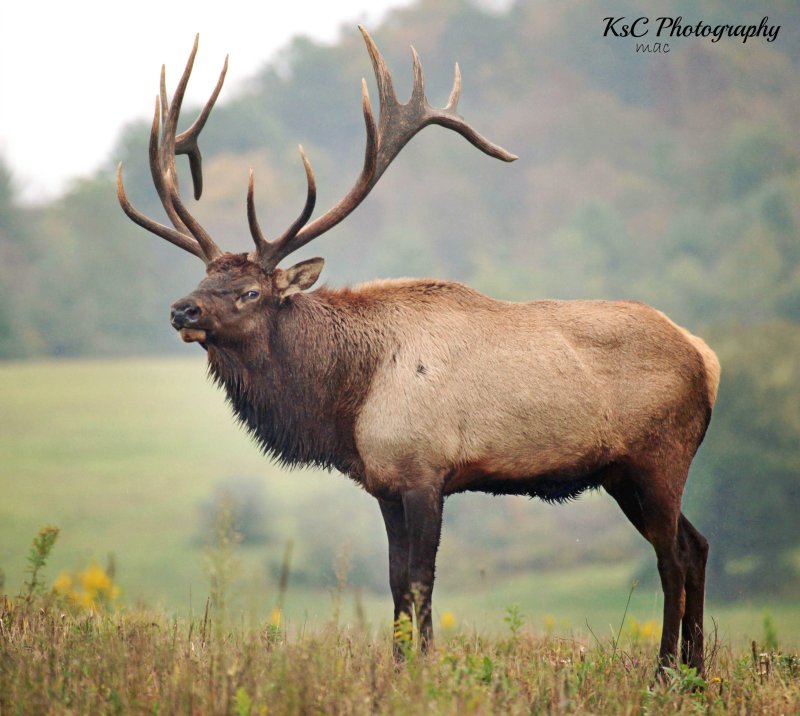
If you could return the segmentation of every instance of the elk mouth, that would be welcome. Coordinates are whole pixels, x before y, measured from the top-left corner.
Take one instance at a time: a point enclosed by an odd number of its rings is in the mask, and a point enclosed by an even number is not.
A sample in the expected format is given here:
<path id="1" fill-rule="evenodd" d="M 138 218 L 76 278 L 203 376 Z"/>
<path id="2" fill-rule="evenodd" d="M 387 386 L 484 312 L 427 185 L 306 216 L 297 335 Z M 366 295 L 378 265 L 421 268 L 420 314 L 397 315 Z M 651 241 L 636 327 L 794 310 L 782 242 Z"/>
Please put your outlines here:
<path id="1" fill-rule="evenodd" d="M 207 337 L 207 332 L 203 329 L 184 327 L 178 328 L 178 331 L 180 336 L 183 341 L 187 343 L 196 342 L 205 342 Z"/>

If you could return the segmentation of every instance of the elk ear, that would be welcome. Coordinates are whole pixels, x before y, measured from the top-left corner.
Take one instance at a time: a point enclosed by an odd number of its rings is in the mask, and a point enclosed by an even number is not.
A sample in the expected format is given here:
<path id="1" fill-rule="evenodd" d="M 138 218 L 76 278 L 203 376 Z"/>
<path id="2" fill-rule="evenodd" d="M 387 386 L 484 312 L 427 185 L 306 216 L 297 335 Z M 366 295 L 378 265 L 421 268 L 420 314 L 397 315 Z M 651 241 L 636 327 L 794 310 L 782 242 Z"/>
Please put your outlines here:
<path id="1" fill-rule="evenodd" d="M 283 299 L 290 295 L 310 288 L 317 280 L 324 265 L 324 259 L 317 257 L 296 264 L 288 269 L 275 272 L 274 285 L 279 298 Z"/>

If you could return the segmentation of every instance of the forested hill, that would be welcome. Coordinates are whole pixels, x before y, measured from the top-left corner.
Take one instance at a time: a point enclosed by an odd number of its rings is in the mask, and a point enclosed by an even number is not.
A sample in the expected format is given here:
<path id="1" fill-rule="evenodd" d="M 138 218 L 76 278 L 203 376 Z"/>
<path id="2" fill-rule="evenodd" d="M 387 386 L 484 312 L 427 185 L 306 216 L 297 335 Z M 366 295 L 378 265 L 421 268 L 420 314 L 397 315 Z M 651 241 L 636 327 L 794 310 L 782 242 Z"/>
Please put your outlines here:
<path id="1" fill-rule="evenodd" d="M 487 158 L 453 133 L 437 127 L 426 129 L 405 149 L 364 204 L 350 218 L 302 252 L 326 257 L 325 279 L 332 285 L 384 276 L 436 276 L 460 279 L 499 298 L 631 297 L 649 302 L 708 339 L 723 359 L 723 380 L 717 418 L 709 437 L 698 504 L 720 518 L 716 535 L 740 556 L 782 553 L 790 565 L 798 541 L 800 450 L 800 182 L 800 6 L 794 0 L 754 3 L 744 0 L 690 0 L 662 3 L 554 1 L 520 2 L 496 11 L 462 0 L 423 0 L 370 29 L 390 65 L 400 98 L 410 90 L 412 42 L 422 58 L 429 101 L 443 106 L 452 84 L 453 61 L 459 61 L 465 82 L 459 111 L 482 133 L 521 157 L 512 166 Z M 202 263 L 132 225 L 119 210 L 113 187 L 113 169 L 122 158 L 131 200 L 150 215 L 161 216 L 146 166 L 149 118 L 125 130 L 106 168 L 45 208 L 18 207 L 7 171 L 0 178 L 0 357 L 119 354 L 189 350 L 178 342 L 166 321 L 169 303 L 193 287 L 202 274 Z M 237 95 L 224 93 L 204 132 L 205 194 L 191 209 L 224 248 L 245 250 L 250 244 L 244 205 L 248 167 L 254 167 L 261 222 L 273 236 L 292 222 L 304 200 L 305 181 L 296 146 L 302 143 L 316 170 L 321 210 L 339 200 L 357 176 L 363 156 L 364 132 L 360 109 L 360 77 L 367 76 L 376 99 L 369 59 L 354 23 L 333 47 L 296 38 Z M 669 53 L 637 52 L 636 38 L 604 36 L 604 16 L 638 17 L 682 17 L 686 24 L 758 24 L 764 16 L 781 29 L 775 39 L 668 37 Z M 761 563 L 745 559 L 728 574 L 753 575 Z M 173 83 L 182 68 L 167 68 Z"/>
<path id="2" fill-rule="evenodd" d="M 521 156 L 513 166 L 490 160 L 454 134 L 434 126 L 414 139 L 356 214 L 308 249 L 327 257 L 326 279 L 333 284 L 391 275 L 431 275 L 458 278 L 503 298 L 631 296 L 653 303 L 692 328 L 796 319 L 800 310 L 799 173 L 800 61 L 800 9 L 795 2 L 760 3 L 715 1 L 664 3 L 661 13 L 709 23 L 757 23 L 766 13 L 781 29 L 776 40 L 728 38 L 672 38 L 669 53 L 637 53 L 635 38 L 603 37 L 605 15 L 641 16 L 637 3 L 615 3 L 594 12 L 585 2 L 522 2 L 502 12 L 488 12 L 466 1 L 428 0 L 394 14 L 373 33 L 389 62 L 401 99 L 411 85 L 410 43 L 422 56 L 430 102 L 444 104 L 452 82 L 453 60 L 459 61 L 465 79 L 461 112 L 482 133 Z M 111 171 L 122 158 L 132 199 L 155 216 L 162 216 L 148 177 L 146 146 L 149 122 L 143 106 L 143 121 L 125 130 L 105 172 L 77 184 L 66 196 L 39 211 L 16 208 L 8 176 L 0 180 L 0 229 L 2 233 L 0 353 L 4 357 L 175 350 L 177 346 L 164 319 L 167 304 L 200 275 L 200 263 L 128 223 L 116 205 Z M 302 142 L 317 172 L 320 210 L 339 200 L 357 175 L 363 155 L 364 131 L 360 111 L 360 77 L 373 74 L 359 32 L 344 27 L 339 44 L 326 47 L 298 37 L 237 96 L 224 93 L 202 137 L 206 166 L 205 195 L 195 211 L 225 248 L 249 246 L 243 201 L 248 167 L 256 168 L 257 194 L 265 225 L 276 234 L 293 219 L 304 198 L 304 178 L 296 147 Z M 173 83 L 182 68 L 167 68 Z"/>

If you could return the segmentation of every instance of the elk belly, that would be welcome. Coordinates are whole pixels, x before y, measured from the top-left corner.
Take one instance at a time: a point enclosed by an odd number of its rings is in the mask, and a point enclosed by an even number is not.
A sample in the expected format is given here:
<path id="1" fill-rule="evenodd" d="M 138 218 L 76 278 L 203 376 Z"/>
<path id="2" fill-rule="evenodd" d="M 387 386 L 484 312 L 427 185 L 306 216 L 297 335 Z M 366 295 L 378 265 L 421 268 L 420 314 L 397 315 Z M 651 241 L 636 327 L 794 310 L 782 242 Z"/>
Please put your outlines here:
<path id="1" fill-rule="evenodd" d="M 526 480 L 535 475 L 554 474 L 603 461 L 608 443 L 608 401 L 572 348 L 559 336 L 553 336 L 548 350 L 536 350 L 528 332 L 506 333 L 501 343 L 465 319 L 442 334 L 432 322 L 399 347 L 377 373 L 356 425 L 356 441 L 368 475 L 366 488 L 413 486 L 417 480 L 429 481 L 434 474 L 443 479 L 459 466 L 474 466 L 462 476 L 479 480 L 488 473 Z"/>

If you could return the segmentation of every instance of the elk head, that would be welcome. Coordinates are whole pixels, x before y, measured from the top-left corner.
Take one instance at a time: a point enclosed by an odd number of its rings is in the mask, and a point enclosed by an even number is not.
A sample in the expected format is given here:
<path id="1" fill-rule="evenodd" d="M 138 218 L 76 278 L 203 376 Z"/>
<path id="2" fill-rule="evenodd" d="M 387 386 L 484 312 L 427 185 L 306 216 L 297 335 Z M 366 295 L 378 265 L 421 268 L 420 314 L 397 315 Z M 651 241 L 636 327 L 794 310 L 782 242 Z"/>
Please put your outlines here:
<path id="1" fill-rule="evenodd" d="M 339 203 L 309 224 L 317 194 L 311 164 L 300 146 L 308 186 L 305 206 L 296 220 L 277 239 L 267 241 L 256 218 L 252 169 L 247 194 L 247 217 L 255 249 L 247 254 L 223 253 L 200 223 L 189 213 L 180 196 L 175 160 L 176 154 L 188 154 L 195 199 L 202 194 L 202 169 L 198 138 L 220 92 L 227 68 L 227 59 L 211 97 L 192 126 L 176 136 L 179 113 L 198 47 L 197 38 L 171 102 L 167 98 L 163 66 L 150 137 L 149 156 L 152 178 L 162 204 L 174 228 L 159 223 L 136 210 L 127 199 L 122 180 L 122 163 L 117 170 L 117 195 L 123 210 L 135 223 L 204 260 L 208 274 L 192 294 L 172 304 L 170 321 L 184 341 L 220 344 L 241 344 L 265 321 L 270 309 L 278 309 L 292 294 L 311 288 L 323 268 L 323 259 L 315 258 L 282 270 L 277 266 L 284 258 L 340 222 L 361 203 L 405 144 L 422 128 L 434 123 L 458 132 L 480 150 L 493 157 L 509 162 L 518 158 L 478 134 L 456 112 L 461 86 L 460 70 L 456 63 L 454 83 L 447 105 L 442 109 L 432 108 L 425 97 L 422 70 L 416 51 L 412 48 L 414 81 L 411 96 L 406 104 L 398 102 L 385 61 L 368 33 L 359 25 L 371 59 L 378 86 L 380 110 L 376 127 L 366 83 L 362 78 L 362 105 L 366 128 L 366 147 L 363 169 L 354 186 Z"/>

